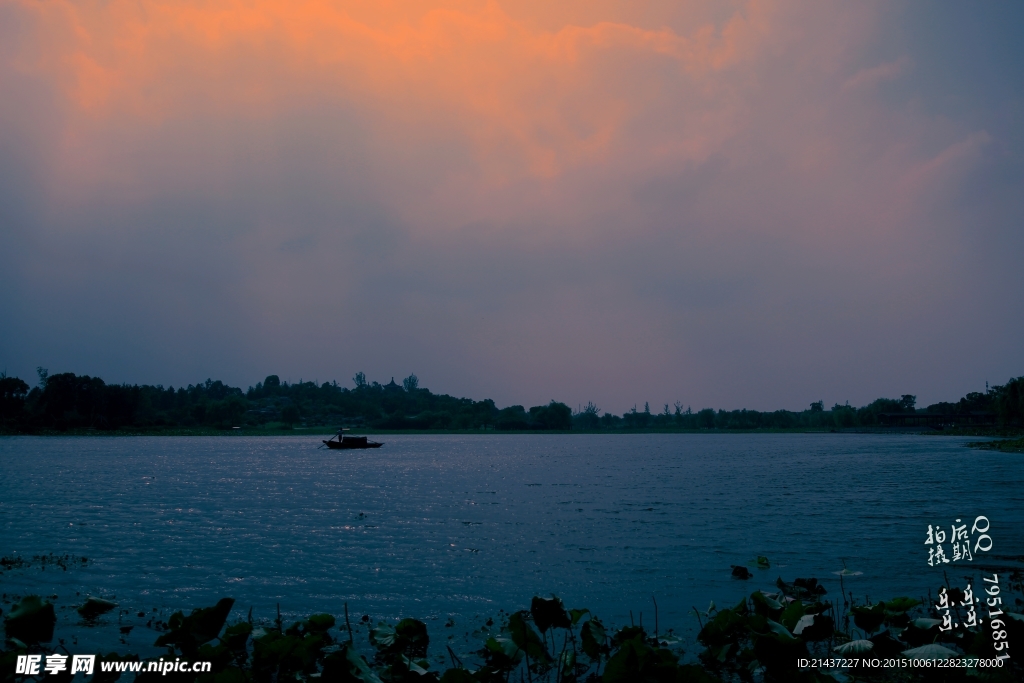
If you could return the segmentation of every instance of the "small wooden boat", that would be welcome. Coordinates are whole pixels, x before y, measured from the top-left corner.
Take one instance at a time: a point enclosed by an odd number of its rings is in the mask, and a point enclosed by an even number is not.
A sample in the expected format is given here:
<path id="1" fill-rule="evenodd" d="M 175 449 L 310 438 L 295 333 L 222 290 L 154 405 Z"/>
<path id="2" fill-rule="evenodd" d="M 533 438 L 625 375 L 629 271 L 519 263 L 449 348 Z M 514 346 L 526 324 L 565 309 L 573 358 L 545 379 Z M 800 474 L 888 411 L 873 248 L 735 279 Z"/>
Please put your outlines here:
<path id="1" fill-rule="evenodd" d="M 355 449 L 378 448 L 384 444 L 380 442 L 371 441 L 365 436 L 349 436 L 345 434 L 349 429 L 340 429 L 335 436 L 328 440 L 323 440 L 323 444 L 330 449 L 336 450 L 341 449 Z"/>

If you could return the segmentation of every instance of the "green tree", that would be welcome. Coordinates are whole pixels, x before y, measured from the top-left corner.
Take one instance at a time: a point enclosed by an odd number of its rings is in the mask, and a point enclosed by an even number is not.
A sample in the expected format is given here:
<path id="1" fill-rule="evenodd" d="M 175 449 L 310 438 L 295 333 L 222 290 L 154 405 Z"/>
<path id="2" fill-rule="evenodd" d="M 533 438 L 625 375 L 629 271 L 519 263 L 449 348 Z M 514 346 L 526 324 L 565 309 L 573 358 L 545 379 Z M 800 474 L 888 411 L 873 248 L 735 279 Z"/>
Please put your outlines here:
<path id="1" fill-rule="evenodd" d="M 281 420 L 287 425 L 292 426 L 300 420 L 300 413 L 298 408 L 293 403 L 285 407 L 281 412 Z"/>
<path id="2" fill-rule="evenodd" d="M 223 429 L 234 426 L 240 426 L 246 410 L 246 402 L 244 398 L 232 395 L 222 400 L 213 402 L 209 404 L 206 419 L 218 427 Z"/>
<path id="3" fill-rule="evenodd" d="M 523 430 L 529 427 L 526 411 L 522 405 L 513 405 L 499 411 L 496 423 L 497 428 L 501 430 Z"/>

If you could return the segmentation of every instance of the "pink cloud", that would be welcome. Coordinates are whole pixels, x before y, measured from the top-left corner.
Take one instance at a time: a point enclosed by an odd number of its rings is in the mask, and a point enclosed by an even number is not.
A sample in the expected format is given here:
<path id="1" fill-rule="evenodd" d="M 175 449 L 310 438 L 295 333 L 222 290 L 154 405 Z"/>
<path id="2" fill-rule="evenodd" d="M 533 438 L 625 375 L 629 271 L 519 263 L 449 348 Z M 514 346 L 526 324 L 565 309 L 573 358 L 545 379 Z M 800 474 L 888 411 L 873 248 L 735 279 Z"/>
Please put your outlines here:
<path id="1" fill-rule="evenodd" d="M 510 387 L 504 401 L 547 400 L 575 382 L 582 398 L 622 411 L 617 396 L 649 390 L 651 401 L 689 399 L 673 387 L 696 386 L 711 402 L 724 385 L 738 397 L 746 377 L 774 384 L 806 363 L 815 375 L 855 380 L 834 358 L 863 355 L 863 363 L 888 363 L 886 349 L 863 338 L 898 327 L 920 346 L 935 291 L 957 296 L 947 276 L 957 255 L 946 243 L 921 239 L 934 231 L 936 207 L 988 162 L 993 134 L 902 100 L 881 98 L 877 83 L 908 87 L 911 56 L 880 63 L 873 49 L 887 4 L 769 0 L 730 3 L 334 2 L 327 0 L 228 2 L 25 2 L 9 4 L 24 28 L 19 44 L 5 47 L 2 77 L 46 89 L 45 117 L 2 117 L 0 125 L 28 140 L 45 201 L 32 236 L 48 256 L 32 262 L 39 282 L 70 282 L 62 292 L 91 291 L 102 273 L 131 272 L 174 317 L 236 335 L 260 373 L 292 349 L 320 375 L 341 355 L 385 365 L 397 356 L 444 369 L 464 394 L 493 394 L 474 382 L 492 370 Z M 379 343 L 345 323 L 355 317 L 395 342 Z"/>
<path id="2" fill-rule="evenodd" d="M 855 74 L 843 83 L 842 90 L 853 90 L 872 87 L 880 83 L 893 81 L 901 77 L 909 71 L 911 64 L 908 57 L 904 56 L 894 61 L 881 64 L 873 67 L 861 69 Z"/>

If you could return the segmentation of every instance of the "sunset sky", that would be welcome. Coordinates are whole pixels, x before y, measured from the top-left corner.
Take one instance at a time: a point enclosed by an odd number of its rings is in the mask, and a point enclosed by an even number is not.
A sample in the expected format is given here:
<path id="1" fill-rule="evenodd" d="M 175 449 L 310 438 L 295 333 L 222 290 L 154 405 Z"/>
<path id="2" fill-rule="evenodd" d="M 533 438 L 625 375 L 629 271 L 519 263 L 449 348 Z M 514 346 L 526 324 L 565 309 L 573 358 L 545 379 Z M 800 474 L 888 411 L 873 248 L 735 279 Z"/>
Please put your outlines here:
<path id="1" fill-rule="evenodd" d="M 916 393 L 920 404 L 951 399 L 1024 373 L 1024 3 L 569 0 L 565 2 L 253 0 L 0 0 L 0 369 L 34 383 L 36 366 L 101 376 L 109 382 L 188 384 L 210 377 L 245 387 L 274 372 L 286 380 L 397 380 L 413 372 L 433 391 L 531 406 L 553 399 L 621 413 L 634 405 L 801 410 L 814 400 L 862 405 L 877 397 Z"/>

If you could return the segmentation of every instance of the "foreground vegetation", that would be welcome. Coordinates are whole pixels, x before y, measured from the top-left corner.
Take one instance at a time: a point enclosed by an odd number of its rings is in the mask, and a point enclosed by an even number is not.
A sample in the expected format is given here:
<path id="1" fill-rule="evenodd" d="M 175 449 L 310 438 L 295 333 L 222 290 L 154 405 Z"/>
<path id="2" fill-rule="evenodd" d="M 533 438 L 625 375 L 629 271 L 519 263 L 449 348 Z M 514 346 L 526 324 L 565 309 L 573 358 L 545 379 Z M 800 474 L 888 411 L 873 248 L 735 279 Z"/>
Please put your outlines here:
<path id="1" fill-rule="evenodd" d="M 693 612 L 701 627 L 691 653 L 672 632 L 659 631 L 656 606 L 653 631 L 639 623 L 612 630 L 587 609 L 567 609 L 557 597 L 533 599 L 529 609 L 505 615 L 498 623 L 491 619 L 479 629 L 483 646 L 475 652 L 457 653 L 449 646 L 435 669 L 428 659 L 430 640 L 425 623 L 414 619 L 372 625 L 367 615 L 353 627 L 346 610 L 342 623 L 330 614 L 316 614 L 285 627 L 280 618 L 260 625 L 249 619 L 227 625 L 234 601 L 227 597 L 211 607 L 172 614 L 153 645 L 167 649 L 161 660 L 212 661 L 210 673 L 147 672 L 125 675 L 143 683 L 163 678 L 200 683 L 277 683 L 315 680 L 333 683 L 503 683 L 529 681 L 549 683 L 711 683 L 729 681 L 835 683 L 839 681 L 1020 681 L 1024 673 L 1019 658 L 1004 659 L 1002 667 L 813 668 L 798 665 L 801 659 L 866 657 L 895 660 L 927 660 L 933 663 L 972 657 L 990 660 L 1024 646 L 1024 616 L 1009 611 L 1022 609 L 1020 571 L 1004 578 L 1002 638 L 1013 650 L 996 651 L 987 621 L 974 628 L 942 631 L 934 609 L 906 596 L 873 604 L 857 604 L 851 595 L 831 601 L 815 579 L 778 580 L 773 592 L 756 591 L 730 608 Z M 23 598 L 5 617 L 6 642 L 0 653 L 0 680 L 9 683 L 42 679 L 15 672 L 19 654 L 72 654 L 61 644 L 50 648 L 56 616 L 52 605 L 34 595 Z M 101 662 L 139 662 L 137 654 L 110 652 L 99 657 L 92 683 L 112 683 L 123 674 L 101 671 Z M 90 597 L 78 610 L 86 627 L 116 607 L 114 603 Z M 65 672 L 44 678 L 66 683 L 72 676 Z M 963 593 L 950 589 L 954 600 L 963 598 Z"/>
<path id="2" fill-rule="evenodd" d="M 987 450 L 993 450 L 1005 452 L 1024 453 L 1024 438 L 1019 438 L 1015 439 L 1005 439 L 982 442 L 973 442 L 967 445 L 973 448 L 977 448 Z"/>
<path id="3" fill-rule="evenodd" d="M 362 372 L 355 375 L 351 389 L 332 382 L 283 382 L 275 374 L 245 391 L 214 380 L 178 388 L 146 385 L 106 384 L 101 378 L 64 373 L 51 375 L 40 368 L 38 386 L 31 388 L 22 379 L 0 375 L 0 433 L 39 433 L 84 431 L 194 433 L 206 430 L 286 430 L 298 427 L 326 430 L 344 425 L 379 430 L 572 430 L 595 431 L 638 430 L 650 431 L 713 430 L 820 430 L 876 428 L 892 421 L 894 416 L 942 416 L 947 425 L 980 421 L 1010 429 L 1024 427 L 1024 377 L 965 396 L 958 401 L 933 404 L 922 411 L 916 408 L 916 397 L 908 394 L 896 399 L 880 398 L 861 408 L 837 404 L 828 410 L 820 400 L 802 411 L 696 410 L 679 402 L 654 412 L 647 403 L 641 411 L 635 407 L 621 416 L 603 412 L 592 403 L 574 413 L 566 404 L 554 401 L 527 409 L 517 404 L 499 409 L 491 399 L 478 401 L 430 392 L 412 374 L 401 383 L 368 382 Z"/>

